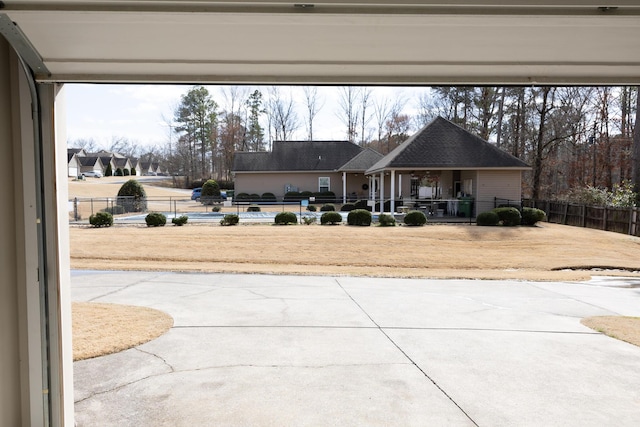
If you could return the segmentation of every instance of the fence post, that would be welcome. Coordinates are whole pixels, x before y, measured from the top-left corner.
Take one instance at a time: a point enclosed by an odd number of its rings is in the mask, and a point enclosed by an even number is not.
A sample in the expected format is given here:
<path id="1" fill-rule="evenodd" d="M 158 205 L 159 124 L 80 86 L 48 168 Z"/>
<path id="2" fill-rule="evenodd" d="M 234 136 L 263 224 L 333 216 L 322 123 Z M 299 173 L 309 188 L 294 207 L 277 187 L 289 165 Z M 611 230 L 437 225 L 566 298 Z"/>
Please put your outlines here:
<path id="1" fill-rule="evenodd" d="M 568 202 L 564 204 L 563 218 L 562 223 L 563 225 L 567 225 L 567 217 L 569 204 Z"/>
<path id="2" fill-rule="evenodd" d="M 80 220 L 78 218 L 78 199 L 76 196 L 74 199 L 74 220 L 76 221 Z"/>
<path id="3" fill-rule="evenodd" d="M 603 221 L 602 230 L 606 231 L 607 229 L 608 211 L 608 207 L 605 206 L 604 208 L 603 217 Z"/>
<path id="4" fill-rule="evenodd" d="M 581 205 L 581 224 L 583 228 L 586 227 L 586 205 Z"/>

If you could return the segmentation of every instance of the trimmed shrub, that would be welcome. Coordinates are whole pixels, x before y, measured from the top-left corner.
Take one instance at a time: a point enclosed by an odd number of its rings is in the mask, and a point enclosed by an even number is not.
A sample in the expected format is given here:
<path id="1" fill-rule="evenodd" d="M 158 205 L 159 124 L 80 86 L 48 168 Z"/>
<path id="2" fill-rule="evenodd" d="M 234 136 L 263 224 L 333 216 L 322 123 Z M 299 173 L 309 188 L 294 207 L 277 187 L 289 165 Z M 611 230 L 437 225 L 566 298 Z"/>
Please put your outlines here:
<path id="1" fill-rule="evenodd" d="M 261 200 L 267 202 L 276 202 L 277 200 L 276 196 L 273 193 L 269 192 L 264 192 L 260 197 Z"/>
<path id="2" fill-rule="evenodd" d="M 340 213 L 333 211 L 327 211 L 321 215 L 320 222 L 323 225 L 329 224 L 333 225 L 338 224 L 342 222 L 342 216 Z"/>
<path id="3" fill-rule="evenodd" d="M 205 182 L 202 187 L 200 200 L 202 204 L 209 205 L 221 201 L 221 196 L 220 189 L 218 184 L 215 180 L 211 179 Z"/>
<path id="4" fill-rule="evenodd" d="M 260 195 L 255 193 L 251 193 L 249 196 L 249 201 L 253 202 L 257 202 L 261 201 L 261 197 Z"/>
<path id="5" fill-rule="evenodd" d="M 213 206 L 212 208 L 212 212 L 219 212 L 221 209 L 221 207 L 219 206 Z"/>
<path id="6" fill-rule="evenodd" d="M 407 213 L 404 218 L 404 223 L 409 226 L 421 226 L 427 224 L 427 218 L 423 212 L 416 210 L 414 210 Z"/>
<path id="7" fill-rule="evenodd" d="M 239 222 L 239 216 L 236 214 L 226 214 L 220 222 L 220 225 L 225 226 L 230 226 L 237 225 Z"/>
<path id="8" fill-rule="evenodd" d="M 379 219 L 378 219 L 380 226 L 394 226 L 396 225 L 396 221 L 394 217 L 392 215 L 383 213 L 379 215 Z"/>
<path id="9" fill-rule="evenodd" d="M 123 206 L 124 212 L 142 212 L 146 211 L 147 207 L 146 193 L 142 185 L 136 179 L 131 179 L 124 183 L 119 190 L 117 196 L 117 205 Z"/>
<path id="10" fill-rule="evenodd" d="M 500 220 L 498 214 L 492 211 L 486 211 L 488 212 L 483 212 L 477 215 L 476 222 L 477 226 L 495 226 L 499 225 Z"/>
<path id="11" fill-rule="evenodd" d="M 187 223 L 188 219 L 188 216 L 184 215 L 181 216 L 172 218 L 172 223 L 177 226 L 181 226 Z"/>
<path id="12" fill-rule="evenodd" d="M 108 163 L 108 164 L 105 171 L 104 175 L 105 177 L 112 176 L 113 176 L 113 170 L 111 164 L 112 163 Z"/>
<path id="13" fill-rule="evenodd" d="M 129 173 L 133 176 L 135 176 L 137 173 L 136 169 L 134 168 L 136 167 L 132 167 L 131 169 L 131 173 Z"/>
<path id="14" fill-rule="evenodd" d="M 119 167 L 115 170 L 114 176 L 124 176 L 123 170 Z"/>
<path id="15" fill-rule="evenodd" d="M 157 212 L 151 212 L 145 217 L 145 221 L 148 227 L 152 227 L 164 226 L 166 223 L 166 217 L 164 214 Z"/>
<path id="16" fill-rule="evenodd" d="M 520 213 L 517 208 L 511 207 L 505 207 L 501 208 L 496 208 L 492 210 L 498 215 L 500 223 L 505 226 L 516 226 L 521 224 L 522 217 Z"/>
<path id="17" fill-rule="evenodd" d="M 129 169 L 125 168 L 124 170 L 123 168 L 123 176 L 130 176 L 130 173 Z"/>
<path id="18" fill-rule="evenodd" d="M 106 212 L 107 212 L 113 215 L 125 214 L 125 210 L 123 206 L 116 205 L 105 208 L 101 211 Z"/>
<path id="19" fill-rule="evenodd" d="M 349 212 L 355 209 L 356 209 L 356 207 L 354 203 L 346 203 L 342 205 L 341 210 L 341 211 L 345 212 Z"/>
<path id="20" fill-rule="evenodd" d="M 368 210 L 360 209 L 356 209 L 351 211 L 350 211 L 347 217 L 347 222 L 349 225 L 366 226 L 370 226 L 372 219 L 372 215 Z"/>
<path id="21" fill-rule="evenodd" d="M 257 205 L 251 205 L 247 207 L 247 212 L 261 212 L 261 208 Z"/>
<path id="22" fill-rule="evenodd" d="M 302 200 L 307 199 L 314 196 L 314 193 L 310 191 L 304 191 L 300 192 L 300 197 Z"/>
<path id="23" fill-rule="evenodd" d="M 235 196 L 235 200 L 238 201 L 248 201 L 250 197 L 248 193 L 240 193 L 236 195 Z"/>
<path id="24" fill-rule="evenodd" d="M 109 227 L 113 225 L 113 217 L 110 213 L 106 212 L 98 212 L 95 214 L 90 216 L 89 221 L 90 224 L 95 227 Z"/>
<path id="25" fill-rule="evenodd" d="M 315 212 L 317 211 L 317 207 L 314 205 L 308 205 L 307 208 L 307 210 L 311 212 Z"/>
<path id="26" fill-rule="evenodd" d="M 324 204 L 320 209 L 321 212 L 331 212 L 336 211 L 335 205 L 330 203 L 328 204 Z"/>
<path id="27" fill-rule="evenodd" d="M 293 224 L 297 224 L 297 217 L 295 213 L 291 212 L 281 212 L 276 215 L 274 220 L 275 224 L 284 225 Z"/>
<path id="28" fill-rule="evenodd" d="M 522 209 L 521 217 L 522 216 L 521 223 L 522 225 L 533 226 L 538 222 L 544 220 L 546 216 L 545 212 L 539 209 L 526 207 Z"/>

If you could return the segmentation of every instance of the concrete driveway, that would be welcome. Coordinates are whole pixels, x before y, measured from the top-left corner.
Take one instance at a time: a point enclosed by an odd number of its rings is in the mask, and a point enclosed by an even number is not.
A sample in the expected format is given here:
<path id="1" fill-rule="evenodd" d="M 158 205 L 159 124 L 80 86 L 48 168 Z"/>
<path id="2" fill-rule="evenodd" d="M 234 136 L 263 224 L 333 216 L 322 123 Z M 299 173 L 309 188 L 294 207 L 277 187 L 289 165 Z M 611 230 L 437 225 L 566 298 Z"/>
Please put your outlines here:
<path id="1" fill-rule="evenodd" d="M 74 363 L 77 426 L 553 426 L 640 426 L 640 348 L 599 334 L 579 324 L 582 317 L 601 315 L 640 315 L 640 289 L 631 281 L 602 279 L 584 283 L 542 283 L 491 281 L 379 279 L 375 278 L 73 271 L 71 280 L 74 300 L 143 305 L 168 312 L 176 322 L 167 335 L 122 353 Z"/>

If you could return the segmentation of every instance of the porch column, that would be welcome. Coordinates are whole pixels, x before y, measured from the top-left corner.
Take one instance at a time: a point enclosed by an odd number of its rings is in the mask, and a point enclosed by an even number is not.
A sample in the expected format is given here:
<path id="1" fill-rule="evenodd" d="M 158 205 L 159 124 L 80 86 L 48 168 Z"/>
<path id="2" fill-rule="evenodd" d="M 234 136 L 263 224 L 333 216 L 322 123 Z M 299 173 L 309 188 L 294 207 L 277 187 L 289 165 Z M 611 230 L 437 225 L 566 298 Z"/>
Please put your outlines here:
<path id="1" fill-rule="evenodd" d="M 343 172 L 342 178 L 343 200 L 343 204 L 347 203 L 346 196 L 346 192 L 347 184 L 346 186 L 347 177 L 346 172 Z"/>
<path id="2" fill-rule="evenodd" d="M 390 186 L 391 184 L 390 191 L 391 196 L 390 207 L 390 212 L 393 214 L 395 211 L 395 170 L 391 170 L 390 181 Z"/>
<path id="3" fill-rule="evenodd" d="M 401 172 L 398 176 L 398 198 L 401 199 L 402 199 L 402 176 Z"/>
<path id="4" fill-rule="evenodd" d="M 384 213 L 384 172 L 383 170 L 380 174 L 380 213 Z"/>

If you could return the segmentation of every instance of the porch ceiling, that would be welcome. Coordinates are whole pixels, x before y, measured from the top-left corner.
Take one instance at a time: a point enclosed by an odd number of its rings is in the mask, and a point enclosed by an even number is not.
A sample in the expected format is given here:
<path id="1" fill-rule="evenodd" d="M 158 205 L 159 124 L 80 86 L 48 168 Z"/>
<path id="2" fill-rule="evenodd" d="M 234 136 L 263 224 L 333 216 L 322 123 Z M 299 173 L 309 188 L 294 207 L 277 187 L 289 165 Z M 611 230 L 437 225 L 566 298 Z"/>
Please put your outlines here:
<path id="1" fill-rule="evenodd" d="M 604 1 L 586 0 L 508 0 L 504 1 L 468 0 L 404 0 L 400 3 L 381 0 L 320 0 L 306 4 L 274 0 L 180 1 L 136 1 L 132 0 L 54 1 L 16 0 L 0 2 L 0 13 L 16 24 L 42 59 L 43 68 L 37 76 L 40 81 L 261 83 L 468 84 L 510 83 L 515 84 L 640 84 L 640 5 L 637 0 Z"/>

